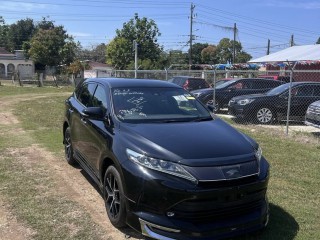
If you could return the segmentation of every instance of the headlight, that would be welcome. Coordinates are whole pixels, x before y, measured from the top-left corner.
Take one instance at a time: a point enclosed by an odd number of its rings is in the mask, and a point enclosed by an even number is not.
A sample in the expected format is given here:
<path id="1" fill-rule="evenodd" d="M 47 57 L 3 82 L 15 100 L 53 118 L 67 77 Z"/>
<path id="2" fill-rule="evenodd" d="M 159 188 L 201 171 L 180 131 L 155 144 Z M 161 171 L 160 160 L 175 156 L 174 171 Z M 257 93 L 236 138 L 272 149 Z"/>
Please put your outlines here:
<path id="1" fill-rule="evenodd" d="M 262 151 L 261 147 L 257 147 L 259 148 L 255 150 L 255 157 L 257 158 L 258 162 L 260 162 L 262 155 Z"/>
<path id="2" fill-rule="evenodd" d="M 237 104 L 242 105 L 246 105 L 254 101 L 254 99 L 245 99 L 237 101 Z"/>
<path id="3" fill-rule="evenodd" d="M 196 183 L 198 181 L 180 165 L 176 163 L 171 162 L 159 159 L 152 158 L 142 154 L 136 152 L 126 148 L 126 152 L 129 159 L 134 162 L 147 168 L 148 168 L 162 172 L 169 174 L 189 180 Z"/>

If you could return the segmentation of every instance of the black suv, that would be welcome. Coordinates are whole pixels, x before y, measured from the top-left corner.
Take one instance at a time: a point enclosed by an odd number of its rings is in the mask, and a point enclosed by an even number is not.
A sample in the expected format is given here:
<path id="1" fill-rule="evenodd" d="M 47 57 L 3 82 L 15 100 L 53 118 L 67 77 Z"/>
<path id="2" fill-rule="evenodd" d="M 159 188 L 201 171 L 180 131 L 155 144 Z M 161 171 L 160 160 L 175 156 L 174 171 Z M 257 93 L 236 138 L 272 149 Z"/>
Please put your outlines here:
<path id="1" fill-rule="evenodd" d="M 190 91 L 198 89 L 208 88 L 210 87 L 208 83 L 207 83 L 205 79 L 201 78 L 192 77 L 188 76 L 176 76 L 171 79 L 168 80 L 168 81 L 176 84 L 184 88 L 185 90 Z"/>
<path id="2" fill-rule="evenodd" d="M 65 102 L 65 117 L 63 128 L 66 161 L 71 164 L 78 162 L 97 184 L 101 190 L 110 222 L 117 227 L 122 227 L 127 224 L 149 238 L 162 239 L 214 239 L 246 233 L 264 228 L 268 224 L 269 210 L 266 194 L 269 176 L 269 164 L 262 155 L 261 148 L 254 140 L 213 115 L 196 99 L 187 91 L 177 85 L 163 81 L 130 79 L 88 79 L 77 86 L 74 93 Z"/>
<path id="3" fill-rule="evenodd" d="M 320 128 L 320 101 L 316 101 L 316 102 L 311 103 L 308 108 L 306 113 L 305 120 L 305 124 L 310 126 L 314 126 L 315 127 Z"/>
<path id="4" fill-rule="evenodd" d="M 287 114 L 289 91 L 290 83 L 287 83 L 275 88 L 264 94 L 260 94 L 241 96 L 231 99 L 229 103 L 229 113 L 238 117 L 245 118 L 248 120 L 253 120 L 262 124 L 267 124 L 271 123 L 275 120 L 282 120 L 286 119 Z M 320 83 L 316 82 L 293 82 L 292 85 L 291 95 L 290 120 L 303 121 L 308 107 L 311 103 L 320 99 Z"/>
<path id="5" fill-rule="evenodd" d="M 271 89 L 283 84 L 283 82 L 275 80 L 268 79 L 250 78 L 244 78 L 240 79 L 236 79 L 227 81 L 227 82 L 217 86 L 215 89 L 215 107 L 217 112 L 222 108 L 226 108 L 231 98 L 238 96 L 250 94 L 261 93 L 267 92 Z M 213 88 L 203 89 L 190 92 L 201 101 L 205 104 L 212 105 L 213 103 L 213 91 Z"/>

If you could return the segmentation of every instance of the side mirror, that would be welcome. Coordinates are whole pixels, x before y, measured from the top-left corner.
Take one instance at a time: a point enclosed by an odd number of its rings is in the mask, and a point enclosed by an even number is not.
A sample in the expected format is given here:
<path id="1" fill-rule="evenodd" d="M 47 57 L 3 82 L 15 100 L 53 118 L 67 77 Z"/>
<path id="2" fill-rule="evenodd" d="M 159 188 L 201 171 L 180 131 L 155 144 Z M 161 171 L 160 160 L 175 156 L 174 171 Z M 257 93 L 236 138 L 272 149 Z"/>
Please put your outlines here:
<path id="1" fill-rule="evenodd" d="M 87 107 L 89 108 L 85 108 L 82 112 L 85 117 L 96 119 L 102 120 L 105 116 L 104 117 L 104 112 L 102 108 L 100 107 Z"/>
<path id="2" fill-rule="evenodd" d="M 211 104 L 208 104 L 206 105 L 209 110 L 214 113 L 216 110 L 215 106 Z"/>

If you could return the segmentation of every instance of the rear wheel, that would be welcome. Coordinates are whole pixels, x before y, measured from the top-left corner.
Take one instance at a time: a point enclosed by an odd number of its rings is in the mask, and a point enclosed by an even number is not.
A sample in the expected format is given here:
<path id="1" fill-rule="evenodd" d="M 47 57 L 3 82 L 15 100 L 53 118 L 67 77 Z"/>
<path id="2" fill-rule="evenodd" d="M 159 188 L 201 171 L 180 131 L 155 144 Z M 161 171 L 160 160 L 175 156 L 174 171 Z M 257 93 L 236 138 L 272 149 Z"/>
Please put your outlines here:
<path id="1" fill-rule="evenodd" d="M 76 163 L 76 161 L 73 155 L 73 149 L 71 140 L 70 127 L 67 127 L 64 134 L 64 139 L 65 157 L 66 161 L 71 165 L 75 165 Z"/>
<path id="2" fill-rule="evenodd" d="M 256 110 L 256 112 L 255 117 L 257 122 L 261 124 L 269 124 L 273 122 L 275 117 L 275 116 L 271 108 L 267 107 L 262 107 Z"/>
<path id="3" fill-rule="evenodd" d="M 104 179 L 104 185 L 103 192 L 107 213 L 110 221 L 114 226 L 120 228 L 126 225 L 125 219 L 126 221 L 126 215 L 125 200 L 124 196 L 122 183 L 119 172 L 118 173 L 117 169 L 112 165 L 107 168 Z"/>

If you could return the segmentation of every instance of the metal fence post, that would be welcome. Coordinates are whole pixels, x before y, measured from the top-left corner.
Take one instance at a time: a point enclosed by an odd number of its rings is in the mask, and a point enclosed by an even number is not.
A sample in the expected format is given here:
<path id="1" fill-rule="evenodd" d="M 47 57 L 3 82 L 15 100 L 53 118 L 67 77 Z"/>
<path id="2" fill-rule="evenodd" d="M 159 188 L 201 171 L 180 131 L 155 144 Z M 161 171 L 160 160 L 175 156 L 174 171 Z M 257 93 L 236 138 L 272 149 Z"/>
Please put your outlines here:
<path id="1" fill-rule="evenodd" d="M 286 134 L 288 137 L 289 131 L 289 120 L 290 116 L 291 100 L 292 95 L 291 92 L 292 86 L 293 72 L 295 67 L 297 63 L 296 61 L 293 67 L 294 68 L 290 68 L 290 82 L 289 87 L 288 104 L 287 112 L 286 127 Z M 290 66 L 289 60 L 288 62 L 289 66 Z"/>
<path id="2" fill-rule="evenodd" d="M 215 107 L 216 104 L 215 103 L 216 87 L 216 69 L 214 69 L 213 85 L 213 106 Z"/>

